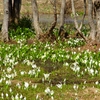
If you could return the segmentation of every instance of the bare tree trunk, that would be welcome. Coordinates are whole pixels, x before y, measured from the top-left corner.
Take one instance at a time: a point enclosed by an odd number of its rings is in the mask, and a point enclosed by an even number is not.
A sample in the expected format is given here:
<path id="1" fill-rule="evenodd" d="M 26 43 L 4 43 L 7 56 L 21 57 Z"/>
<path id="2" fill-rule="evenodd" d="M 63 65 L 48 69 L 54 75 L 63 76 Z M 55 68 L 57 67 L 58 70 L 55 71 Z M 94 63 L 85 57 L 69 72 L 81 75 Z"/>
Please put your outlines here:
<path id="1" fill-rule="evenodd" d="M 66 0 L 62 0 L 61 8 L 60 17 L 60 26 L 63 26 L 65 21 L 65 12 L 66 4 Z"/>
<path id="2" fill-rule="evenodd" d="M 9 22 L 12 22 L 13 18 L 12 20 L 13 16 L 12 5 L 12 0 L 9 0 Z"/>
<path id="3" fill-rule="evenodd" d="M 81 22 L 80 26 L 79 26 L 77 21 L 75 8 L 74 5 L 74 0 L 71 0 L 72 10 L 72 11 L 74 17 L 74 21 L 75 27 L 77 31 L 76 33 L 80 35 L 85 41 L 86 43 L 87 41 L 86 37 L 82 34 L 81 29 L 84 21 L 85 15 L 85 14 L 83 16 L 82 22 Z M 84 13 L 85 13 L 86 13 L 85 8 L 85 2 L 86 4 L 85 0 L 84 1 Z"/>
<path id="4" fill-rule="evenodd" d="M 61 35 L 61 34 L 63 35 L 64 33 L 63 31 L 65 30 L 63 29 L 64 28 L 64 22 L 65 22 L 65 8 L 66 8 L 66 0 L 62 0 L 62 3 L 61 3 L 61 11 L 60 11 L 60 28 L 59 28 L 59 35 Z M 63 34 L 62 33 L 63 33 Z"/>
<path id="5" fill-rule="evenodd" d="M 57 13 L 56 2 L 57 4 L 56 0 L 53 0 L 53 3 L 52 3 L 54 10 L 54 22 L 53 22 L 51 27 L 50 28 L 48 32 L 48 36 L 49 35 L 51 34 L 52 36 L 53 30 L 55 27 L 57 23 Z"/>
<path id="6" fill-rule="evenodd" d="M 90 33 L 90 37 L 89 35 L 90 39 L 92 39 L 94 41 L 96 37 L 96 30 L 95 25 L 93 19 L 93 4 L 92 0 L 88 0 L 88 19 L 91 30 Z"/>
<path id="7" fill-rule="evenodd" d="M 9 41 L 8 34 L 8 27 L 9 13 L 9 6 L 8 8 L 9 4 L 9 0 L 4 0 L 4 15 L 2 28 L 1 33 L 1 40 L 4 42 L 8 42 Z"/>
<path id="8" fill-rule="evenodd" d="M 77 30 L 79 26 L 78 25 L 77 18 L 76 17 L 76 13 L 75 9 L 74 0 L 71 0 L 72 7 L 72 11 L 74 18 L 74 23 Z"/>
<path id="9" fill-rule="evenodd" d="M 19 22 L 20 16 L 21 4 L 21 0 L 14 0 L 13 7 L 13 14 L 14 22 L 17 23 Z"/>
<path id="10" fill-rule="evenodd" d="M 9 23 L 13 22 L 17 24 L 19 22 L 20 16 L 21 4 L 21 0 L 9 0 Z"/>
<path id="11" fill-rule="evenodd" d="M 42 30 L 39 25 L 39 15 L 38 10 L 37 1 L 36 0 L 32 0 L 32 4 L 33 12 L 33 22 L 36 33 L 36 38 L 39 39 L 41 34 L 43 33 Z"/>
<path id="12" fill-rule="evenodd" d="M 96 15 L 97 27 L 97 41 L 100 42 L 100 0 L 96 0 L 94 3 L 94 6 L 96 11 Z"/>

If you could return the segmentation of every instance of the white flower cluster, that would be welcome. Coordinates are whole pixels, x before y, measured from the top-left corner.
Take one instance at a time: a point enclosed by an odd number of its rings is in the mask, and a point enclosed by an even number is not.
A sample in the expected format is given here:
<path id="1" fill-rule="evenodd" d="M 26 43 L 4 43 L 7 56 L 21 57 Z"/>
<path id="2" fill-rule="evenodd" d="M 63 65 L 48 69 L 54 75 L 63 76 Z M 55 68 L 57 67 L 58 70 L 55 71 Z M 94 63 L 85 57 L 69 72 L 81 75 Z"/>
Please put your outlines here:
<path id="1" fill-rule="evenodd" d="M 45 93 L 50 96 L 53 96 L 54 95 L 54 91 L 52 89 L 51 91 L 49 87 L 48 86 L 45 90 Z"/>

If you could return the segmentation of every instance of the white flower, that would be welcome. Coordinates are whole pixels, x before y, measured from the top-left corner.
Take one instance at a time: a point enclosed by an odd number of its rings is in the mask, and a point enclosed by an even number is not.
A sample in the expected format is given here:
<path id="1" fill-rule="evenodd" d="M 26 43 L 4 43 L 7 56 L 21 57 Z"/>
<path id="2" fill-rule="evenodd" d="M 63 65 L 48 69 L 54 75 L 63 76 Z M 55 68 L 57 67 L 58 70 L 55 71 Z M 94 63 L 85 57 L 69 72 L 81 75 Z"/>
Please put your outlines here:
<path id="1" fill-rule="evenodd" d="M 51 100 L 54 100 L 54 98 L 55 97 L 51 96 Z"/>
<path id="2" fill-rule="evenodd" d="M 20 98 L 21 100 L 23 97 L 21 93 Z"/>
<path id="3" fill-rule="evenodd" d="M 7 69 L 8 74 L 9 73 L 10 73 L 12 69 L 9 67 Z"/>
<path id="4" fill-rule="evenodd" d="M 50 88 L 48 86 L 45 90 L 45 93 L 48 94 L 50 93 Z"/>
<path id="5" fill-rule="evenodd" d="M 28 59 L 27 61 L 27 65 L 30 66 L 31 64 L 31 63 Z"/>
<path id="6" fill-rule="evenodd" d="M 54 92 L 52 89 L 51 91 L 49 87 L 48 86 L 45 90 L 45 93 L 51 96 L 55 93 Z"/>
<path id="7" fill-rule="evenodd" d="M 41 71 L 39 66 L 37 70 L 39 73 Z"/>
<path id="8" fill-rule="evenodd" d="M 12 79 L 16 76 L 15 73 L 12 73 L 11 76 Z"/>
<path id="9" fill-rule="evenodd" d="M 4 96 L 4 95 L 5 94 L 1 93 L 1 97 L 3 100 Z"/>
<path id="10" fill-rule="evenodd" d="M 85 63 L 85 64 L 89 61 L 85 59 L 83 63 Z"/>
<path id="11" fill-rule="evenodd" d="M 83 86 L 82 89 L 85 89 L 85 86 Z"/>
<path id="12" fill-rule="evenodd" d="M 0 79 L 0 83 L 2 83 L 2 81 L 4 80 Z"/>
<path id="13" fill-rule="evenodd" d="M 11 85 L 11 81 L 9 80 L 7 80 L 6 83 L 6 85 Z"/>
<path id="14" fill-rule="evenodd" d="M 52 89 L 50 93 L 51 96 L 54 95 L 54 91 Z"/>
<path id="15" fill-rule="evenodd" d="M 90 74 L 94 75 L 94 70 L 91 68 L 89 71 Z"/>
<path id="16" fill-rule="evenodd" d="M 22 71 L 19 73 L 23 76 L 25 73 L 26 72 Z"/>
<path id="17" fill-rule="evenodd" d="M 16 85 L 20 90 L 21 86 L 18 82 Z"/>
<path id="18" fill-rule="evenodd" d="M 6 97 L 8 97 L 8 93 L 6 93 Z"/>
<path id="19" fill-rule="evenodd" d="M 74 90 L 78 90 L 78 87 L 80 87 L 76 84 L 73 85 Z"/>
<path id="20" fill-rule="evenodd" d="M 27 82 L 24 83 L 25 88 L 28 88 L 29 87 L 29 83 Z"/>
<path id="21" fill-rule="evenodd" d="M 66 80 L 65 78 L 63 82 L 65 82 L 63 84 L 65 85 L 66 84 Z"/>
<path id="22" fill-rule="evenodd" d="M 76 96 L 79 94 L 75 93 L 75 97 Z M 74 99 L 77 100 L 79 99 Z"/>
<path id="23" fill-rule="evenodd" d="M 39 98 L 38 93 L 36 96 L 36 100 L 40 99 Z"/>
<path id="24" fill-rule="evenodd" d="M 56 86 L 61 89 L 62 89 L 62 84 L 57 84 Z"/>
<path id="25" fill-rule="evenodd" d="M 68 66 L 70 65 L 66 62 L 65 64 L 64 62 L 64 66 Z"/>
<path id="26" fill-rule="evenodd" d="M 70 65 L 66 62 L 65 65 L 68 66 Z"/>
<path id="27" fill-rule="evenodd" d="M 84 84 L 86 84 L 86 81 L 84 81 Z"/>
<path id="28" fill-rule="evenodd" d="M 11 99 L 11 100 L 15 100 L 14 96 L 12 94 Z"/>
<path id="29" fill-rule="evenodd" d="M 8 76 L 6 73 L 6 77 L 10 79 L 12 76 L 9 74 Z"/>
<path id="30" fill-rule="evenodd" d="M 78 49 L 80 52 L 80 47 Z"/>
<path id="31" fill-rule="evenodd" d="M 17 93 L 15 97 L 15 100 L 19 100 L 18 93 Z"/>
<path id="32" fill-rule="evenodd" d="M 34 65 L 33 63 L 32 68 L 36 68 L 37 67 L 35 63 Z"/>
<path id="33" fill-rule="evenodd" d="M 80 67 L 79 67 L 77 62 L 76 62 L 72 64 L 71 69 L 76 72 L 79 72 L 80 71 Z"/>
<path id="34" fill-rule="evenodd" d="M 50 74 L 44 74 L 44 76 L 45 80 L 49 78 Z"/>
<path id="35" fill-rule="evenodd" d="M 26 98 L 25 96 L 23 100 L 26 100 Z"/>
<path id="36" fill-rule="evenodd" d="M 29 70 L 28 74 L 31 75 L 35 75 L 36 74 L 35 70 Z"/>
<path id="37" fill-rule="evenodd" d="M 95 74 L 98 74 L 98 70 L 95 70 Z"/>
<path id="38" fill-rule="evenodd" d="M 36 89 L 37 88 L 37 84 L 32 84 L 32 88 Z"/>
<path id="39" fill-rule="evenodd" d="M 17 73 L 14 69 L 14 77 L 17 76 Z"/>
<path id="40" fill-rule="evenodd" d="M 13 93 L 12 92 L 12 89 L 10 87 L 9 92 Z"/>
<path id="41" fill-rule="evenodd" d="M 94 83 L 97 85 L 100 83 L 97 81 Z"/>
<path id="42" fill-rule="evenodd" d="M 56 54 L 54 54 L 53 53 L 52 58 L 56 58 Z"/>

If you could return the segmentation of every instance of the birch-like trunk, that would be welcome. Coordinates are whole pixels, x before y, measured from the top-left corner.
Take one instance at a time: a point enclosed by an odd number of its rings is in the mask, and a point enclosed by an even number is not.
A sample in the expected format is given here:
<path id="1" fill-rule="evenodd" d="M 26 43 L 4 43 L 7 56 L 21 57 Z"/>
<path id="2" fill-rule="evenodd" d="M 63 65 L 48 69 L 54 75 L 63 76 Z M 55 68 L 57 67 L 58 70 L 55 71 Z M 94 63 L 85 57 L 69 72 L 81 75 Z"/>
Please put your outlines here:
<path id="1" fill-rule="evenodd" d="M 96 38 L 96 29 L 93 19 L 93 4 L 92 0 L 87 0 L 88 4 L 88 18 L 90 29 L 91 29 L 89 38 L 93 40 L 93 42 Z"/>
<path id="2" fill-rule="evenodd" d="M 8 28 L 9 14 L 9 0 L 4 0 L 4 15 L 2 27 L 1 34 L 1 41 L 6 42 L 10 41 L 9 40 L 8 35 Z"/>
<path id="3" fill-rule="evenodd" d="M 38 10 L 37 1 L 36 0 L 32 0 L 32 4 L 33 16 L 33 22 L 36 33 L 36 38 L 39 39 L 41 34 L 43 33 L 42 30 L 39 25 L 39 14 Z"/>
<path id="4" fill-rule="evenodd" d="M 100 42 L 100 0 L 96 0 L 94 3 L 94 5 L 96 12 L 96 17 L 97 25 L 96 23 L 97 27 L 96 25 L 97 29 L 97 41 Z"/>
<path id="5" fill-rule="evenodd" d="M 65 17 L 65 12 L 66 4 L 66 0 L 62 0 L 61 6 L 60 17 L 60 23 L 59 34 L 60 36 L 63 31 L 63 35 L 64 34 L 63 30 L 64 31 L 63 27 L 64 29 Z"/>
<path id="6" fill-rule="evenodd" d="M 66 0 L 62 0 L 61 8 L 60 15 L 60 26 L 63 26 L 65 21 L 65 12 L 66 4 Z"/>

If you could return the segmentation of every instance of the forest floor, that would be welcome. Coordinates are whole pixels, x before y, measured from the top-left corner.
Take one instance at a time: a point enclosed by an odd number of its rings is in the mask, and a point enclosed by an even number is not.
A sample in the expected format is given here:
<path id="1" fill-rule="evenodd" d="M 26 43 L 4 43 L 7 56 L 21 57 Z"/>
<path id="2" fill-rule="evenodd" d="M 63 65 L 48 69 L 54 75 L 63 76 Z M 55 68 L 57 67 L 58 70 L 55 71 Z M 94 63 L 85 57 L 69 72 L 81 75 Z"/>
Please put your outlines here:
<path id="1" fill-rule="evenodd" d="M 64 86 L 63 89 L 59 90 L 55 92 L 56 96 L 55 98 L 59 97 L 59 99 L 54 99 L 57 100 L 100 100 L 100 89 L 93 86 L 96 83 L 94 82 L 90 82 L 88 87 L 87 85 L 85 88 L 86 89 L 80 89 L 79 87 L 78 91 L 73 89 L 73 86 L 72 86 L 74 82 L 72 84 L 68 83 L 67 86 Z M 73 53 L 74 51 L 79 52 L 88 50 L 93 52 L 97 52 L 100 51 L 100 44 L 94 43 L 96 42 L 92 43 L 89 42 L 89 43 L 83 46 L 74 48 L 66 48 L 66 52 L 69 49 L 70 52 L 72 49 Z M 48 0 L 37 0 L 39 5 L 38 4 L 39 8 L 39 12 L 43 14 L 53 14 L 53 11 L 52 6 L 49 2 L 45 2 Z M 22 16 L 32 17 L 32 11 L 31 0 L 22 0 L 21 15 Z M 75 0 L 76 5 L 75 3 L 77 9 L 76 10 L 80 15 L 83 11 L 83 7 L 82 0 Z M 67 71 L 69 75 L 70 74 L 66 69 L 65 72 L 66 71 L 65 73 L 63 68 L 61 70 L 59 69 L 52 74 L 56 73 L 58 73 L 54 76 L 56 80 L 59 77 L 56 75 L 60 75 L 58 76 L 65 74 Z M 16 81 L 20 82 L 23 81 L 27 81 L 27 82 L 33 79 L 29 78 L 24 79 L 23 75 L 21 80 L 19 76 L 16 80 L 11 81 L 13 82 L 11 83 L 17 83 Z M 0 19 L 4 18 L 3 17 L 3 0 L 0 0 Z M 43 97 L 48 95 L 44 95 L 44 92 L 39 92 L 38 94 L 41 99 L 42 97 L 42 100 L 52 100 L 50 99 Z M 19 67 L 20 69 L 22 68 L 22 70 L 26 70 L 27 72 L 27 68 L 25 65 L 24 67 L 22 66 L 16 66 L 15 69 L 19 71 Z M 61 0 L 59 0 L 57 4 L 57 8 L 58 9 L 57 11 L 59 15 L 60 9 L 60 4 Z M 71 14 L 71 7 L 69 6 L 70 4 L 70 2 L 68 2 L 68 9 L 67 13 L 70 14 Z M 77 80 L 73 78 L 74 77 L 70 75 L 71 78 L 68 80 L 75 81 Z M 45 82 L 43 85 L 47 85 Z M 79 85 L 81 88 L 81 83 Z M 38 83 L 39 85 L 42 83 Z M 80 50 L 77 49 L 81 48 L 80 49 Z M 40 89 L 36 90 L 39 91 L 39 90 Z M 31 93 L 33 91 L 32 89 Z M 46 99 L 43 99 L 44 98 Z"/>

